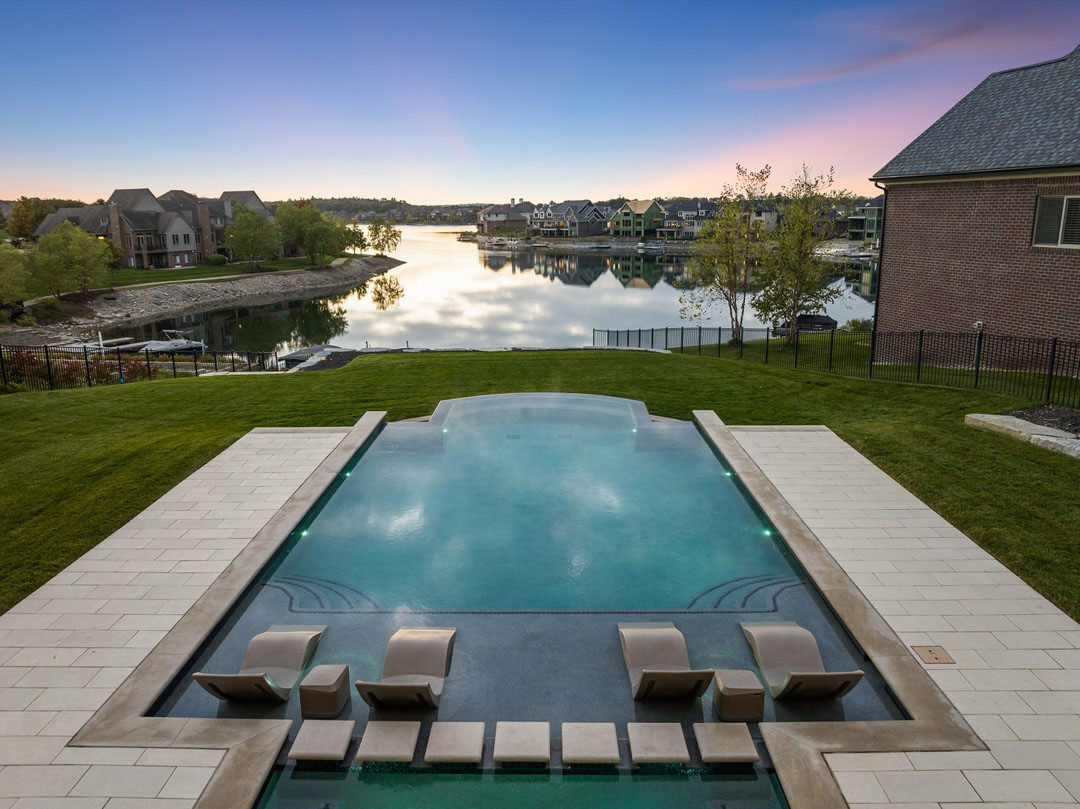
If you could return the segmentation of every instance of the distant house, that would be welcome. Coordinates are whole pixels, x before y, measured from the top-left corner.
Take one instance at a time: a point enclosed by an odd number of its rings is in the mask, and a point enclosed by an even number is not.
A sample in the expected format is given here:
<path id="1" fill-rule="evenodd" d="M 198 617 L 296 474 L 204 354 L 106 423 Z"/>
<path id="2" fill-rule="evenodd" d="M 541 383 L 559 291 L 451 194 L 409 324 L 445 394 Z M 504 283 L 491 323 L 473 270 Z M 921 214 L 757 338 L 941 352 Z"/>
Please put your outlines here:
<path id="1" fill-rule="evenodd" d="M 75 208 L 62 208 L 46 216 L 35 232 L 36 237 L 52 232 L 64 221 L 71 222 L 92 235 L 111 241 L 122 253 L 128 267 L 157 268 L 180 267 L 202 263 L 208 254 L 225 252 L 225 230 L 231 224 L 235 204 L 244 204 L 259 214 L 270 218 L 271 214 L 254 191 L 227 192 L 217 199 L 203 198 L 182 190 L 173 190 L 157 197 L 148 188 L 116 189 L 104 205 L 91 205 Z"/>
<path id="2" fill-rule="evenodd" d="M 552 237 L 582 237 L 600 235 L 605 232 L 607 223 L 604 215 L 591 201 L 587 200 L 569 200 L 558 203 L 553 202 L 535 206 L 530 217 L 529 230 L 530 234 Z"/>
<path id="3" fill-rule="evenodd" d="M 872 177 L 887 189 L 876 323 L 882 330 L 972 330 L 977 322 L 990 333 L 1080 338 L 1080 47 L 1060 59 L 993 73 Z"/>
<path id="4" fill-rule="evenodd" d="M 665 216 L 664 208 L 655 200 L 627 200 L 617 210 L 609 221 L 609 230 L 612 236 L 643 238 L 649 236 L 655 236 L 658 230 L 664 226 Z"/>
<path id="5" fill-rule="evenodd" d="M 503 231 L 524 231 L 528 229 L 531 217 L 535 206 L 531 202 L 521 201 L 512 198 L 509 205 L 490 205 L 480 209 L 477 215 L 477 232 L 488 234 Z"/>
<path id="6" fill-rule="evenodd" d="M 855 241 L 876 241 L 881 239 L 885 196 L 881 195 L 861 206 L 856 206 L 848 217 L 848 239 Z"/>
<path id="7" fill-rule="evenodd" d="M 707 200 L 685 200 L 664 204 L 664 224 L 657 231 L 657 237 L 665 239 L 692 239 L 698 236 L 706 221 L 714 215 L 716 210 L 716 204 Z"/>

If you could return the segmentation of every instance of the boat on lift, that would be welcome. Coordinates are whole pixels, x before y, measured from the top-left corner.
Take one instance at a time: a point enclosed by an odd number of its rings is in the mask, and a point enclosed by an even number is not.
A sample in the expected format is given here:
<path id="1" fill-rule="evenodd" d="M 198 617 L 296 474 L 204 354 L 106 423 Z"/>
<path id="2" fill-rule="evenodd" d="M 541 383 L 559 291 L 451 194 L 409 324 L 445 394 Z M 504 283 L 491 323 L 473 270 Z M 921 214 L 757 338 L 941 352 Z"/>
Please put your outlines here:
<path id="1" fill-rule="evenodd" d="M 190 333 L 178 330 L 162 330 L 163 339 L 147 341 L 140 350 L 152 353 L 194 353 L 200 355 L 206 352 L 207 347 L 204 342 L 191 339 Z"/>

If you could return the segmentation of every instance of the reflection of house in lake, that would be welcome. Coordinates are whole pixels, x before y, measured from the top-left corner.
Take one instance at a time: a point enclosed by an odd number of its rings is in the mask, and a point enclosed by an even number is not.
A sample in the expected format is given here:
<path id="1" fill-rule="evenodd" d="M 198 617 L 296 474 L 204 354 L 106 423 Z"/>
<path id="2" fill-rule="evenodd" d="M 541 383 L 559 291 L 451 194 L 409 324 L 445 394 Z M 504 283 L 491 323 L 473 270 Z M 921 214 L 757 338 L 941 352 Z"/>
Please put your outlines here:
<path id="1" fill-rule="evenodd" d="M 611 271 L 624 287 L 651 288 L 664 279 L 671 285 L 680 277 L 685 259 L 675 256 L 658 257 L 653 255 L 632 254 L 562 253 L 551 251 L 485 251 L 478 251 L 479 262 L 487 269 L 497 272 L 509 267 L 512 273 L 533 272 L 550 280 L 573 286 L 590 286 L 606 272 Z"/>

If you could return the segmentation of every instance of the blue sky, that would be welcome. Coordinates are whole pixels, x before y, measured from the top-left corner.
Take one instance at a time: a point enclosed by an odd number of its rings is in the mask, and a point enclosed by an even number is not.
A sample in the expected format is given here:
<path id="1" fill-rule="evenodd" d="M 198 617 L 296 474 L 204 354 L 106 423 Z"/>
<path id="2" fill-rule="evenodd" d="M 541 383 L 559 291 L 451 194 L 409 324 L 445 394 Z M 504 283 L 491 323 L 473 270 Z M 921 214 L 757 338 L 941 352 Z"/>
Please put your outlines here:
<path id="1" fill-rule="evenodd" d="M 54 2 L 10 6 L 1 35 L 7 68 L 0 124 L 0 198 L 28 195 L 97 198 L 117 187 L 183 188 L 207 195 L 231 188 L 256 188 L 265 199 L 319 195 L 397 196 L 415 202 L 437 202 L 719 193 L 737 161 L 753 167 L 770 162 L 778 186 L 806 162 L 819 171 L 834 165 L 839 184 L 860 193 L 874 190 L 865 179 L 991 71 L 1061 56 L 1080 44 L 1080 3 L 1073 0 L 911 2 L 802 2 L 673 4 L 628 2 L 473 3 L 260 2 Z"/>

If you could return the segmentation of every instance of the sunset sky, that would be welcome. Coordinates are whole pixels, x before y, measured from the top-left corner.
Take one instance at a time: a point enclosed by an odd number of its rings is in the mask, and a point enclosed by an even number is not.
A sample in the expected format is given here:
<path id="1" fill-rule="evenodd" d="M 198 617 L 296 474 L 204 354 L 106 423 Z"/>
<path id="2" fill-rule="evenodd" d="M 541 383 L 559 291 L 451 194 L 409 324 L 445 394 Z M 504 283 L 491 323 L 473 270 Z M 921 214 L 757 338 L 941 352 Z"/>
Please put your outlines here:
<path id="1" fill-rule="evenodd" d="M 716 195 L 733 174 L 733 165 L 772 163 L 777 186 L 805 162 L 818 171 L 834 164 L 839 185 L 864 194 L 875 190 L 866 179 L 990 72 L 1060 56 L 1080 45 L 1080 3 L 1075 0 L 900 2 L 637 3 L 584 0 L 546 3 L 346 2 L 87 2 L 56 1 L 6 6 L 2 37 L 6 66 L 0 129 L 0 200 L 22 195 L 75 197 L 91 201 L 116 187 L 147 186 L 158 194 L 175 187 L 215 196 L 223 189 L 254 188 L 267 200 L 307 196 L 393 196 L 420 203 L 625 196 Z"/>

